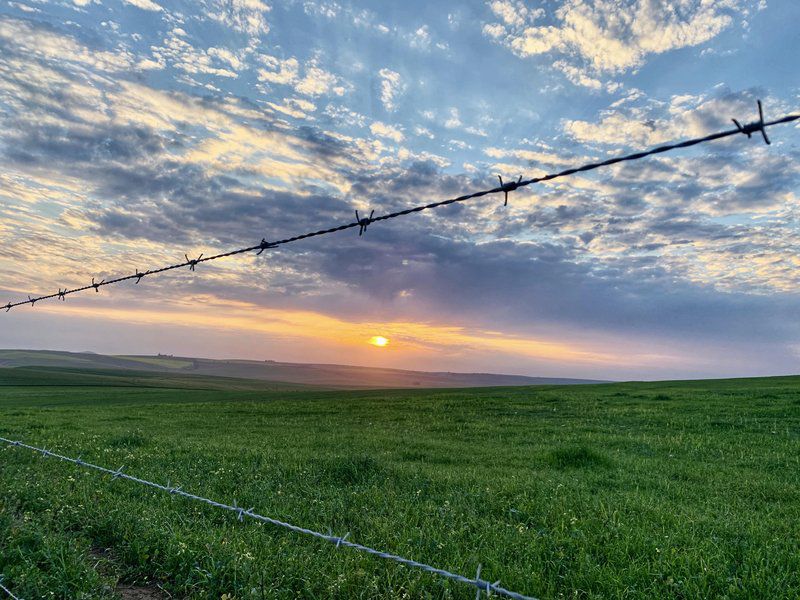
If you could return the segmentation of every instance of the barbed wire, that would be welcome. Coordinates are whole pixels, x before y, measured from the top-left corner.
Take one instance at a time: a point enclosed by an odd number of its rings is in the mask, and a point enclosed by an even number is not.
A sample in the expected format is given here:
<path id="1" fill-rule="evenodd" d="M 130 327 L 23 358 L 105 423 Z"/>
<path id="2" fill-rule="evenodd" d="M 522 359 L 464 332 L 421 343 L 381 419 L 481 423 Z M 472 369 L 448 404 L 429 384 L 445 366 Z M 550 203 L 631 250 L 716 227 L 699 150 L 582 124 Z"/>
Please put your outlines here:
<path id="1" fill-rule="evenodd" d="M 335 544 L 335 548 L 346 547 L 424 571 L 441 577 L 477 588 L 476 599 L 484 591 L 487 595 L 496 594 L 515 600 L 537 600 L 536 598 L 511 591 L 499 585 L 500 581 L 491 582 L 480 578 L 481 566 L 478 566 L 476 577 L 471 578 L 413 560 L 347 540 L 349 533 L 341 537 L 322 533 L 252 512 L 255 508 L 245 509 L 237 505 L 235 499 L 232 505 L 222 503 L 197 495 L 183 491 L 180 486 L 163 485 L 130 475 L 123 472 L 124 467 L 113 470 L 84 461 L 80 458 L 76 459 L 61 455 L 48 450 L 5 438 L 0 436 L 0 441 L 10 446 L 28 449 L 40 453 L 45 457 L 51 457 L 86 468 L 95 470 L 111 475 L 113 479 L 123 479 L 154 488 L 164 492 L 207 504 L 211 506 L 236 513 L 238 520 L 243 521 L 245 517 L 287 529 L 296 533 L 306 535 Z"/>
<path id="2" fill-rule="evenodd" d="M 3 585 L 4 577 L 3 575 L 0 575 L 0 591 L 2 591 L 12 600 L 23 600 L 23 599 L 13 594 L 8 588 Z"/>
<path id="3" fill-rule="evenodd" d="M 72 289 L 58 289 L 57 293 L 34 297 L 0 306 L 6 312 L 16 307 L 55 298 L 65 302 L 66 296 L 92 289 L 99 293 L 99 288 L 135 279 L 137 285 L 144 277 L 186 267 L 194 272 L 198 264 L 240 254 L 257 251 L 258 256 L 269 249 L 314 237 L 326 235 L 358 227 L 360 237 L 366 232 L 369 225 L 376 222 L 384 221 L 493 194 L 504 193 L 504 207 L 508 202 L 508 194 L 520 188 L 624 162 L 639 160 L 649 156 L 689 147 L 744 133 L 750 139 L 753 133 L 760 132 L 766 144 L 771 144 L 765 128 L 800 120 L 800 115 L 788 115 L 772 121 L 764 122 L 762 103 L 758 100 L 759 120 L 742 126 L 738 120 L 732 119 L 737 129 L 721 131 L 697 138 L 660 146 L 644 151 L 608 159 L 525 180 L 521 176 L 515 181 L 506 182 L 498 175 L 500 186 L 378 216 L 372 210 L 368 217 L 362 217 L 355 211 L 356 221 L 274 241 L 267 241 L 264 237 L 258 244 L 210 256 L 201 255 L 195 259 L 190 259 L 186 253 L 184 262 L 146 271 L 110 279 L 106 279 L 83 286 Z"/>

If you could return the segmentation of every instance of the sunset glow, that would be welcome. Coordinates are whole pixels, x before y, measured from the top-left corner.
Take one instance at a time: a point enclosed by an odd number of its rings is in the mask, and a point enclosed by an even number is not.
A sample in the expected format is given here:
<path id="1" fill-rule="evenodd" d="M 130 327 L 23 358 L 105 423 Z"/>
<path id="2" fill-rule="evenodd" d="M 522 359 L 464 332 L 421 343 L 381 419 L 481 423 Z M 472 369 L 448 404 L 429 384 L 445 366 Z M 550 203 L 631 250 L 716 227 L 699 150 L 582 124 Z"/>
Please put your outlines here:
<path id="1" fill-rule="evenodd" d="M 388 339 L 382 336 L 374 336 L 370 338 L 369 343 L 375 346 L 384 347 L 388 345 L 389 341 Z"/>

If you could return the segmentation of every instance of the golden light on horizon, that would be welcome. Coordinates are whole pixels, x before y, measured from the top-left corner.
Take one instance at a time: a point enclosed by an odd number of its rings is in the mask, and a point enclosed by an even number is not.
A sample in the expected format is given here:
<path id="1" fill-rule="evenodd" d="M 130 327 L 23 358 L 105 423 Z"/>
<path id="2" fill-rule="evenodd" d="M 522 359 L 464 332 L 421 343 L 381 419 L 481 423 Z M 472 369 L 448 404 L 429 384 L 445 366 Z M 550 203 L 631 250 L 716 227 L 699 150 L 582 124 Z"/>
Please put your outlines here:
<path id="1" fill-rule="evenodd" d="M 369 343 L 375 346 L 384 347 L 388 345 L 389 341 L 388 339 L 382 336 L 374 336 L 370 338 Z"/>
<path id="2" fill-rule="evenodd" d="M 444 323 L 411 321 L 353 322 L 314 311 L 269 308 L 242 301 L 219 298 L 213 295 L 194 295 L 175 299 L 170 305 L 142 302 L 130 306 L 93 302 L 87 306 L 79 302 L 36 305 L 37 311 L 76 318 L 99 319 L 130 324 L 174 329 L 176 335 L 185 335 L 188 330 L 219 334 L 259 334 L 299 343 L 312 343 L 330 355 L 318 356 L 314 360 L 333 362 L 330 358 L 345 349 L 352 353 L 361 349 L 374 357 L 374 352 L 365 348 L 365 343 L 390 352 L 388 347 L 397 336 L 402 336 L 403 344 L 393 347 L 391 354 L 397 357 L 427 361 L 446 352 L 460 356 L 488 353 L 495 357 L 499 354 L 541 360 L 613 365 L 640 360 L 639 364 L 663 364 L 667 360 L 682 360 L 678 355 L 647 355 L 614 352 L 606 343 L 601 348 L 543 337 L 529 337 Z M 382 331 L 386 346 L 377 346 L 365 332 Z M 203 325 L 198 327 L 198 314 L 203 316 Z"/>

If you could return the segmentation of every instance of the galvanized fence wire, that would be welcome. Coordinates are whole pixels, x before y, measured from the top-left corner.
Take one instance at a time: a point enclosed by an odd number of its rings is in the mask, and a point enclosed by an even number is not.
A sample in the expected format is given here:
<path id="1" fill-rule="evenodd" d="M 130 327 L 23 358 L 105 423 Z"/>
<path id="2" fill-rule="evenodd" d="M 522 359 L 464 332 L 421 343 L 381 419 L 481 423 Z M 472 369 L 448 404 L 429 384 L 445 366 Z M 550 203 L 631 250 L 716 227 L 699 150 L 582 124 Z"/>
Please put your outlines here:
<path id="1" fill-rule="evenodd" d="M 23 600 L 23 599 L 13 594 L 4 584 L 3 586 L 4 576 L 0 574 L 0 591 L 2 591 L 12 600 Z"/>
<path id="2" fill-rule="evenodd" d="M 477 588 L 476 599 L 483 591 L 488 595 L 495 594 L 516 600 L 538 600 L 533 597 L 524 595 L 499 586 L 500 581 L 491 582 L 480 578 L 480 565 L 475 578 L 470 578 L 420 562 L 376 549 L 348 540 L 349 533 L 341 537 L 322 533 L 253 512 L 254 508 L 246 509 L 237 505 L 236 501 L 231 505 L 219 502 L 184 491 L 179 486 L 163 485 L 130 475 L 123 472 L 124 467 L 113 470 L 84 461 L 80 458 L 72 458 L 41 448 L 5 438 L 0 436 L 0 441 L 12 447 L 25 448 L 38 453 L 45 457 L 50 457 L 86 468 L 93 469 L 112 476 L 113 479 L 123 479 L 144 485 L 167 493 L 207 504 L 214 507 L 235 513 L 240 522 L 246 517 L 329 542 L 337 548 L 346 547 L 436 575 L 441 577 Z"/>
<path id="3" fill-rule="evenodd" d="M 93 289 L 98 293 L 101 287 L 132 280 L 138 285 L 142 278 L 186 267 L 193 272 L 198 264 L 236 255 L 257 251 L 257 255 L 267 250 L 302 240 L 355 228 L 359 228 L 359 236 L 363 235 L 370 224 L 388 220 L 493 194 L 504 194 L 504 207 L 508 202 L 508 194 L 520 188 L 628 161 L 640 160 L 646 157 L 689 147 L 744 133 L 749 139 L 753 133 L 760 133 L 766 143 L 771 144 L 766 132 L 768 127 L 800 120 L 800 114 L 787 116 L 771 121 L 764 122 L 762 106 L 760 99 L 758 103 L 759 120 L 745 125 L 734 119 L 735 128 L 680 142 L 656 147 L 649 150 L 587 164 L 538 177 L 505 182 L 498 176 L 501 185 L 493 188 L 374 217 L 374 211 L 362 218 L 356 210 L 355 221 L 333 227 L 268 242 L 264 237 L 258 244 L 233 250 L 228 252 L 192 259 L 186 254 L 184 262 L 141 272 L 137 269 L 135 273 L 111 279 L 106 279 L 73 289 L 60 289 L 55 293 L 40 296 L 0 305 L 7 313 L 12 308 L 29 304 L 33 306 L 38 301 L 52 299 L 65 300 L 66 296 Z"/>

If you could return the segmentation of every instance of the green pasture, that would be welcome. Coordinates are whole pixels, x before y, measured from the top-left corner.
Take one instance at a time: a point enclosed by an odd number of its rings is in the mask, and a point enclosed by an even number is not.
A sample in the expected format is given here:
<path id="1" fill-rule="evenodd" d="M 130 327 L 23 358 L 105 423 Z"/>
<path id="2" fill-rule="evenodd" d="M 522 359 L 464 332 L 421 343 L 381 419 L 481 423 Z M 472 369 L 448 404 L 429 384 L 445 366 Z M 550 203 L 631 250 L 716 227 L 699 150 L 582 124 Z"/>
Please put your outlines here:
<path id="1" fill-rule="evenodd" d="M 800 377 L 739 380 L 451 390 L 325 391 L 243 380 L 127 372 L 0 368 L 0 435 L 160 482 L 181 485 L 185 490 L 323 532 L 327 532 L 469 576 L 482 564 L 482 575 L 510 589 L 541 598 L 800 598 Z M 475 598 L 475 589 L 263 524 L 237 521 L 234 515 L 12 447 L 0 446 L 0 570 L 8 587 L 25 600 L 133 597 L 125 586 L 138 586 L 153 598 L 253 599 L 274 598 Z"/>

